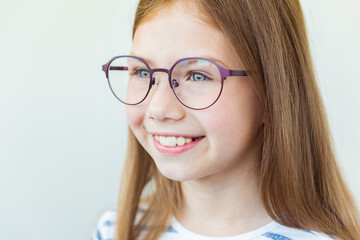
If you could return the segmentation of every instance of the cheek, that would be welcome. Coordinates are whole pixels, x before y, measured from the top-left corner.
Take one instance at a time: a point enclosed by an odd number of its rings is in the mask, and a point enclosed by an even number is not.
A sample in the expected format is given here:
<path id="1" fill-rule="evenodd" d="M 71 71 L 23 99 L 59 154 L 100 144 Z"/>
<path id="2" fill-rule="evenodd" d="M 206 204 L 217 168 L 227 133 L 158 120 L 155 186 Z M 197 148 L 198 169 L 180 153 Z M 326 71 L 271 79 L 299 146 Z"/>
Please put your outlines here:
<path id="1" fill-rule="evenodd" d="M 209 135 L 213 137 L 213 141 L 221 142 L 223 147 L 239 145 L 238 147 L 245 144 L 251 143 L 257 135 L 262 119 L 262 106 L 258 97 L 255 91 L 250 84 L 243 84 L 240 86 L 232 86 L 224 91 L 218 102 L 209 109 L 208 116 L 201 116 L 204 128 L 208 131 Z"/>
<path id="2" fill-rule="evenodd" d="M 142 146 L 146 149 L 146 132 L 144 129 L 143 123 L 146 109 L 140 105 L 130 106 L 127 105 L 125 110 L 127 119 L 129 126 L 136 138 Z"/>
<path id="3" fill-rule="evenodd" d="M 144 118 L 145 113 L 141 107 L 137 106 L 131 106 L 127 105 L 125 109 L 127 120 L 129 125 L 134 132 L 135 133 L 137 129 L 141 126 Z"/>
<path id="4" fill-rule="evenodd" d="M 242 123 L 246 125 L 254 126 L 260 125 L 263 115 L 263 108 L 260 99 L 251 83 L 250 79 L 238 80 L 241 82 L 233 81 L 229 81 L 227 85 L 225 85 L 224 90 L 224 98 L 221 99 L 220 104 L 223 105 L 218 107 L 222 108 L 226 108 L 228 113 L 228 117 L 233 119 L 239 122 L 241 127 Z"/>

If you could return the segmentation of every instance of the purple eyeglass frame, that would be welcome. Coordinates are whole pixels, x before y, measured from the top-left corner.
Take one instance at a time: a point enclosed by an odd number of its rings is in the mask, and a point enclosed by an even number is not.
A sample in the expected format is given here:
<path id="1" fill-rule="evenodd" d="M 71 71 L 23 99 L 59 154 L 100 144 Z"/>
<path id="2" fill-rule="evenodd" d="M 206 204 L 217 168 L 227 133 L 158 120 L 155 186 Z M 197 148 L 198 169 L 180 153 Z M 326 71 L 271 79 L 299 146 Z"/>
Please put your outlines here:
<path id="1" fill-rule="evenodd" d="M 186 107 L 193 110 L 201 110 L 206 109 L 210 107 L 216 103 L 220 96 L 222 92 L 223 88 L 223 83 L 226 78 L 230 76 L 247 76 L 246 70 L 231 70 L 224 68 L 214 61 L 210 59 L 199 57 L 192 57 L 182 58 L 178 60 L 172 65 L 170 69 L 160 68 L 156 68 L 152 69 L 147 63 L 146 61 L 139 57 L 128 55 L 119 55 L 121 56 L 116 56 L 110 59 L 106 64 L 102 65 L 102 69 L 105 73 L 110 88 L 115 97 L 121 102 L 127 105 L 135 105 L 139 104 L 145 100 L 149 93 L 152 87 L 155 83 L 154 72 L 163 72 L 168 74 L 169 85 L 179 102 Z M 180 98 L 178 97 L 176 93 L 173 85 L 171 79 L 172 72 L 175 66 L 180 62 L 188 60 L 192 60 L 193 59 L 204 60 L 208 61 L 212 63 L 217 67 L 220 72 L 221 76 L 221 89 L 218 96 L 213 103 L 206 107 L 200 108 L 194 108 L 189 106 L 182 102 Z M 112 88 L 109 78 L 109 70 L 125 70 L 121 67 L 110 67 L 110 64 L 115 60 L 123 57 L 134 58 L 140 61 L 145 64 L 145 65 L 149 71 L 151 77 L 150 78 L 148 91 L 143 99 L 137 103 L 132 104 L 126 103 L 117 97 L 117 96 Z"/>

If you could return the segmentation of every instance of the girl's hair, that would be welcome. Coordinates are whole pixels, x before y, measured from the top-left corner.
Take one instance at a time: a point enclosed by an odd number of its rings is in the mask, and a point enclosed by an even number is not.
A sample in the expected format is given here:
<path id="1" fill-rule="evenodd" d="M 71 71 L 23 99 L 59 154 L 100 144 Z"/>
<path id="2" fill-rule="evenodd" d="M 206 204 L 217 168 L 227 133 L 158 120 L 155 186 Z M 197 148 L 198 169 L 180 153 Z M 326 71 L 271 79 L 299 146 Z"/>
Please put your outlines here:
<path id="1" fill-rule="evenodd" d="M 302 11 L 299 0 L 185 0 L 181 1 L 171 0 L 140 0 L 137 10 L 133 30 L 133 35 L 139 24 L 153 17 L 165 8 L 179 2 L 189 9 L 191 3 L 205 16 L 205 21 L 219 28 L 230 40 L 236 52 L 241 59 L 264 106 L 264 122 L 259 139 L 261 143 L 261 156 L 258 163 L 258 176 L 262 201 L 269 215 L 276 221 L 288 227 L 318 231 L 333 235 L 341 239 L 352 240 L 360 239 L 360 222 L 357 208 L 348 189 L 343 180 L 336 162 L 324 108 L 315 79 Z M 181 196 L 180 186 L 178 182 L 167 179 L 159 173 L 152 159 L 139 143 L 130 129 L 126 159 L 117 211 L 117 240 L 138 239 L 141 233 L 145 240 L 154 240 L 159 238 L 177 206 Z M 153 191 L 146 196 L 146 208 L 140 219 L 135 221 L 144 192 L 145 187 L 150 185 L 154 187 Z M 149 231 L 142 232 L 144 225 Z"/>

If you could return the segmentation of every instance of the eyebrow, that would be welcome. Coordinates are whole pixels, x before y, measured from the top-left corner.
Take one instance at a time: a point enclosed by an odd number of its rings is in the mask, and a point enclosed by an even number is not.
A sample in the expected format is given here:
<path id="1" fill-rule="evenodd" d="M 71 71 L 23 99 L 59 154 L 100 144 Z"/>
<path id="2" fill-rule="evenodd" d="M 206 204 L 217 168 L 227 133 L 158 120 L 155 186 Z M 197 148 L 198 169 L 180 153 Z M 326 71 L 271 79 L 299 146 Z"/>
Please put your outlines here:
<path id="1" fill-rule="evenodd" d="M 215 62 L 219 63 L 222 67 L 224 67 L 228 69 L 231 69 L 229 66 L 219 59 L 212 56 L 206 55 L 201 55 L 203 56 L 199 56 L 201 57 L 209 59 L 214 61 Z"/>
<path id="2" fill-rule="evenodd" d="M 189 56 L 192 57 L 197 57 L 209 59 L 214 61 L 215 62 L 219 63 L 220 65 L 228 69 L 232 69 L 229 66 L 219 59 L 209 55 L 202 55 L 198 56 Z M 145 57 L 139 55 L 133 52 L 130 52 L 129 56 L 134 56 L 138 57 L 142 59 L 151 66 L 153 65 L 151 60 Z M 172 63 L 173 65 L 176 61 Z"/>
<path id="3" fill-rule="evenodd" d="M 152 66 L 153 65 L 151 60 L 147 58 L 133 52 L 130 52 L 129 55 L 132 56 L 138 57 L 144 60 L 146 60 L 144 61 L 150 65 L 148 66 Z"/>

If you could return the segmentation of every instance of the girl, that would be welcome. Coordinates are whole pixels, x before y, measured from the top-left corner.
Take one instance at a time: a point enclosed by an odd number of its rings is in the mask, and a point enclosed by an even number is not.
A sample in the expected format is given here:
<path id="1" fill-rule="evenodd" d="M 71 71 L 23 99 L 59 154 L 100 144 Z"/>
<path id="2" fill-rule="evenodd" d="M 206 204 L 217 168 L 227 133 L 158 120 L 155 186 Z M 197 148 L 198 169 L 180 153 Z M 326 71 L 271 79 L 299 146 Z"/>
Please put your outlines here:
<path id="1" fill-rule="evenodd" d="M 141 0 L 136 13 L 131 54 L 127 56 L 117 56 L 103 66 L 112 91 L 119 100 L 126 104 L 126 113 L 129 125 L 129 140 L 118 206 L 103 215 L 92 239 L 145 240 L 168 239 L 230 239 L 338 239 L 360 240 L 359 214 L 353 200 L 341 176 L 335 160 L 324 110 L 314 76 L 300 3 L 296 0 Z"/>

